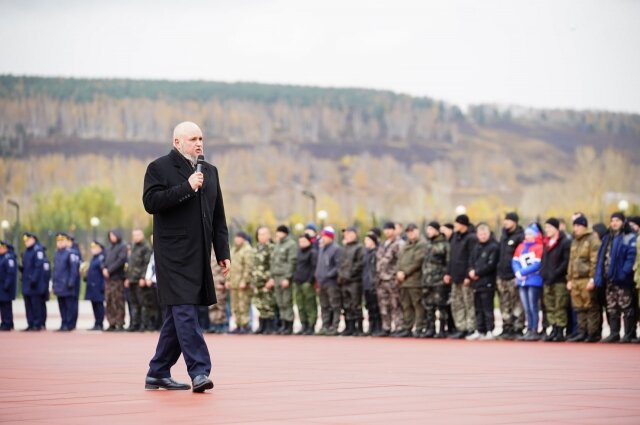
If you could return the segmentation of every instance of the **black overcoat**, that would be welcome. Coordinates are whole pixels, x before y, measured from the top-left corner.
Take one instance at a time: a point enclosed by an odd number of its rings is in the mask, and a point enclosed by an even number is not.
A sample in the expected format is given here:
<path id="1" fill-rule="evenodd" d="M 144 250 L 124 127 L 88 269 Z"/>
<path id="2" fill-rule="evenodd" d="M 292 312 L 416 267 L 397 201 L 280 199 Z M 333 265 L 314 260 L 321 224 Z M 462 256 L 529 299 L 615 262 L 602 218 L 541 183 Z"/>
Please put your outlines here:
<path id="1" fill-rule="evenodd" d="M 154 250 L 159 298 L 162 305 L 194 304 L 199 305 L 211 305 L 217 303 L 210 262 L 212 244 L 218 261 L 230 259 L 228 236 L 223 200 L 217 168 L 209 163 L 203 163 L 204 185 L 195 193 L 187 180 L 195 170 L 188 161 L 174 149 L 167 155 L 159 158 L 149 164 L 146 171 L 144 182 L 143 203 L 146 211 L 153 215 Z"/>

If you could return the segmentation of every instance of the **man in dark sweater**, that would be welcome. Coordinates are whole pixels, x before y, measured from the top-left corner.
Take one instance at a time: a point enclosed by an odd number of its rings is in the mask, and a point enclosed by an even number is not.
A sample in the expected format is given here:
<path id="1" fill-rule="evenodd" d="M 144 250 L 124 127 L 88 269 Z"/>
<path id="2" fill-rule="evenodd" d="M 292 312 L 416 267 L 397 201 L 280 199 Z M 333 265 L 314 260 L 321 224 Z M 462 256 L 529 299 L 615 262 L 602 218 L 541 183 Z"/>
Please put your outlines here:
<path id="1" fill-rule="evenodd" d="M 461 339 L 472 333 L 476 327 L 475 319 L 474 298 L 472 289 L 470 285 L 471 281 L 468 276 L 468 269 L 470 254 L 477 242 L 476 236 L 469 231 L 470 221 L 467 215 L 463 214 L 456 217 L 454 225 L 454 233 L 451 239 L 450 260 L 448 266 L 447 273 L 444 278 L 445 283 L 452 285 L 451 298 L 451 306 L 457 332 L 448 336 L 454 339 Z"/>
<path id="2" fill-rule="evenodd" d="M 500 247 L 498 264 L 497 269 L 497 286 L 500 303 L 500 307 L 502 320 L 502 332 L 499 336 L 500 339 L 513 339 L 521 333 L 524 328 L 524 310 L 522 306 L 516 285 L 515 276 L 512 267 L 512 261 L 516 248 L 524 239 L 524 231 L 518 223 L 519 219 L 518 214 L 514 212 L 506 213 L 503 223 L 503 229 L 500 241 Z"/>
<path id="3" fill-rule="evenodd" d="M 565 331 L 568 319 L 567 312 L 569 301 L 569 294 L 566 288 L 566 276 L 570 253 L 571 242 L 560 229 L 560 223 L 558 219 L 551 217 L 546 222 L 544 228 L 547 239 L 544 243 L 540 272 L 543 279 L 543 296 L 548 320 L 553 329 L 543 340 L 552 341 L 560 342 L 565 340 Z"/>

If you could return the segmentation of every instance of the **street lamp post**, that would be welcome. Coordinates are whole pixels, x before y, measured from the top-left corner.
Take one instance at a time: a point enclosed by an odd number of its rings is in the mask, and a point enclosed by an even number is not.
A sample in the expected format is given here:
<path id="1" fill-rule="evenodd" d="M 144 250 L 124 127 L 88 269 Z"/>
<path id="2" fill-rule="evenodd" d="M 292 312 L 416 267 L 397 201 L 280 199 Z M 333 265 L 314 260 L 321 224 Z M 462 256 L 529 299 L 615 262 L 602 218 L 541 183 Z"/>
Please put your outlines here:
<path id="1" fill-rule="evenodd" d="M 629 202 L 625 199 L 623 199 L 618 202 L 618 207 L 621 211 L 626 212 L 626 211 L 629 207 Z"/>
<path id="2" fill-rule="evenodd" d="M 321 210 L 317 212 L 317 217 L 320 222 L 321 227 L 325 227 L 325 223 L 326 219 L 327 221 L 328 215 L 327 211 L 323 210 Z"/>
<path id="3" fill-rule="evenodd" d="M 302 193 L 303 195 L 311 200 L 312 211 L 311 214 L 311 221 L 314 221 L 316 216 L 316 204 L 317 202 L 316 197 L 314 193 L 308 190 L 303 190 Z"/>
<path id="4" fill-rule="evenodd" d="M 2 239 L 6 238 L 5 237 L 5 235 L 10 226 L 10 225 L 9 221 L 5 219 L 0 222 L 0 226 L 2 229 Z"/>
<path id="5" fill-rule="evenodd" d="M 96 240 L 97 238 L 97 228 L 100 224 L 100 219 L 97 217 L 93 216 L 90 220 L 90 224 L 92 228 L 93 236 L 93 240 Z"/>

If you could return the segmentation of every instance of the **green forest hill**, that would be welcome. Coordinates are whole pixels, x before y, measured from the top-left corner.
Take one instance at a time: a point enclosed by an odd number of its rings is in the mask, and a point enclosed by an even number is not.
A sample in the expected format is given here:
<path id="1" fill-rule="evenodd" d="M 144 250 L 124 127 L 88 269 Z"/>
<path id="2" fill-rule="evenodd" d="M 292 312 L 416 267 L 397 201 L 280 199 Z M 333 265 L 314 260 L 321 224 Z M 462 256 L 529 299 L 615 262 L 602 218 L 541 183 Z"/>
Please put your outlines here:
<path id="1" fill-rule="evenodd" d="M 438 100 L 377 90 L 195 81 L 162 81 L 0 76 L 0 197 L 19 199 L 32 226 L 86 226 L 86 215 L 111 216 L 103 224 L 147 225 L 148 218 L 140 203 L 142 180 L 147 161 L 170 150 L 172 126 L 183 120 L 195 121 L 204 129 L 207 159 L 219 167 L 230 216 L 239 224 L 310 221 L 310 203 L 300 192 L 311 189 L 318 196 L 318 208 L 328 211 L 331 223 L 370 222 L 373 217 L 406 221 L 426 218 L 451 219 L 455 205 L 464 204 L 474 220 L 494 220 L 507 209 L 517 209 L 526 217 L 549 214 L 565 216 L 578 209 L 599 218 L 611 210 L 622 195 L 637 204 L 640 171 L 640 115 L 597 111 L 551 110 L 476 104 L 464 112 L 458 107 Z M 117 214 L 103 212 L 106 207 L 75 199 L 86 187 L 96 187 L 99 193 L 112 194 Z M 47 221 L 37 211 L 64 209 L 66 196 L 82 206 L 82 211 Z M 3 200 L 0 213 L 9 215 Z"/>

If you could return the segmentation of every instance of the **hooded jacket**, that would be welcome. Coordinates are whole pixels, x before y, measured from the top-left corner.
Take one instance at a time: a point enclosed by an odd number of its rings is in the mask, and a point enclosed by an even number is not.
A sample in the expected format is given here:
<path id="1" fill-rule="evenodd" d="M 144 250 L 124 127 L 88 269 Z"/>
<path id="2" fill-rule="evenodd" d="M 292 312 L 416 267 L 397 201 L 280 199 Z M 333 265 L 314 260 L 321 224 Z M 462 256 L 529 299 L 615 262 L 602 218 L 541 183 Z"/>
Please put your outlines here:
<path id="1" fill-rule="evenodd" d="M 621 232 L 615 235 L 611 232 L 607 232 L 603 238 L 598 251 L 598 257 L 594 281 L 597 287 L 604 286 L 607 282 L 619 286 L 630 287 L 634 287 L 634 277 L 633 268 L 637 253 L 637 236 L 632 233 L 626 233 Z M 612 238 L 610 256 L 609 267 L 605 271 L 605 259 L 607 246 Z"/>
<path id="2" fill-rule="evenodd" d="M 520 287 L 527 286 L 542 287 L 543 281 L 540 271 L 543 248 L 541 235 L 538 229 L 533 229 L 537 234 L 535 241 L 531 242 L 524 240 L 516 249 L 512 262 L 513 273 L 516 275 L 516 285 Z M 522 278 L 517 278 L 518 271 Z M 530 230 L 533 227 L 529 226 Z"/>
<path id="3" fill-rule="evenodd" d="M 110 233 L 113 233 L 116 237 L 116 242 L 111 244 L 111 245 L 107 250 L 104 261 L 103 267 L 107 269 L 109 273 L 109 280 L 125 280 L 125 266 L 127 262 L 127 248 L 122 239 L 122 230 L 117 228 L 111 230 Z"/>

